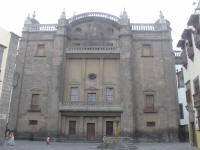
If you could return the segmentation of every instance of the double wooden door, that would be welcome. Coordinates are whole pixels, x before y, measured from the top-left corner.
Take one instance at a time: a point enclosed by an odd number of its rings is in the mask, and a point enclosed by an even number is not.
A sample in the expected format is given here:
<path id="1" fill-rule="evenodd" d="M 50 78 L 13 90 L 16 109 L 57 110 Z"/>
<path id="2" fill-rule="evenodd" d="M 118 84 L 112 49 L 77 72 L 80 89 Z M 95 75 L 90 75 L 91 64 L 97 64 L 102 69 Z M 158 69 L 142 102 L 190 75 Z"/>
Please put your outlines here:
<path id="1" fill-rule="evenodd" d="M 87 123 L 87 139 L 90 140 L 95 140 L 95 123 Z"/>

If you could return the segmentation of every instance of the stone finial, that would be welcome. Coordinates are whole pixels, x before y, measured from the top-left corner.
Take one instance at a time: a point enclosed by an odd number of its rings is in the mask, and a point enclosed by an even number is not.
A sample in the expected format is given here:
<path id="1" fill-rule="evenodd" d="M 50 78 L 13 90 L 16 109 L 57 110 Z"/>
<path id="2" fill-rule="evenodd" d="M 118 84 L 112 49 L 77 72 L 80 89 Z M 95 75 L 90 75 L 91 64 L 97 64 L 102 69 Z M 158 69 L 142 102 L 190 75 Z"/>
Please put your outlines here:
<path id="1" fill-rule="evenodd" d="M 62 14 L 61 13 L 60 19 L 66 19 L 65 9 L 64 7 Z"/>
<path id="2" fill-rule="evenodd" d="M 129 19 L 126 11 L 125 8 L 124 9 L 120 16 L 120 24 L 123 25 L 128 25 L 129 23 Z"/>
<path id="3" fill-rule="evenodd" d="M 161 10 L 160 12 L 160 16 L 159 14 L 160 20 L 159 18 L 159 23 L 164 24 L 162 23 L 166 23 L 166 21 L 162 12 Z"/>
<path id="4" fill-rule="evenodd" d="M 63 9 L 62 13 L 59 19 L 58 20 L 58 26 L 65 26 L 68 22 L 67 18 L 66 20 L 65 9 Z"/>
<path id="5" fill-rule="evenodd" d="M 27 24 L 31 24 L 30 14 L 30 12 L 24 22 L 25 26 Z"/>
<path id="6" fill-rule="evenodd" d="M 30 16 L 30 15 L 29 13 L 26 19 L 25 18 L 24 24 L 23 31 L 29 31 L 30 26 L 32 23 Z"/>
<path id="7" fill-rule="evenodd" d="M 32 17 L 33 18 L 35 19 L 36 15 L 34 10 Z"/>
<path id="8" fill-rule="evenodd" d="M 128 16 L 126 11 L 125 8 L 124 9 L 121 15 L 120 14 L 120 18 L 124 18 L 128 19 Z"/>

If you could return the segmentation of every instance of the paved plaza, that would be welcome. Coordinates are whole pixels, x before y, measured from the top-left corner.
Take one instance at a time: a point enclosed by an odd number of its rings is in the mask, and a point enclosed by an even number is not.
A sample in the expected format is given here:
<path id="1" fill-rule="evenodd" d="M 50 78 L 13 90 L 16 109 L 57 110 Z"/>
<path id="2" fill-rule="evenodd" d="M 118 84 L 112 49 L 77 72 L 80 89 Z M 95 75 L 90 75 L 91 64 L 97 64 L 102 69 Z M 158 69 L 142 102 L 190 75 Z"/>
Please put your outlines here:
<path id="1" fill-rule="evenodd" d="M 51 142 L 51 144 L 47 146 L 44 141 L 24 141 L 19 140 L 15 141 L 15 146 L 5 146 L 5 145 L 0 147 L 0 150 L 97 150 L 97 145 L 99 145 L 99 143 L 69 143 L 55 142 Z M 199 150 L 199 149 L 192 147 L 187 143 L 136 143 L 136 146 L 139 148 L 136 150 Z"/>

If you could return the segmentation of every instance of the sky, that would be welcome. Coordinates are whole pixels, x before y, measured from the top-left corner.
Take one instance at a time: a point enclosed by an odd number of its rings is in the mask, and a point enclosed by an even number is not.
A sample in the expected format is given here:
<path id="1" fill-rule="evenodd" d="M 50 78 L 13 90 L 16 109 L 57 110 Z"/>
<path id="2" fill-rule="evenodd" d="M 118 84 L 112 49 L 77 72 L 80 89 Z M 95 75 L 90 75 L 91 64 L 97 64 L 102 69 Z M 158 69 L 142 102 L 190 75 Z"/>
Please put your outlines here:
<path id="1" fill-rule="evenodd" d="M 68 18 L 72 17 L 74 14 L 78 14 L 86 12 L 103 12 L 111 14 L 119 17 L 125 7 L 131 23 L 154 23 L 159 17 L 159 13 L 161 9 L 166 19 L 170 21 L 172 30 L 173 49 L 177 50 L 176 45 L 178 41 L 181 37 L 182 32 L 187 26 L 187 22 L 190 16 L 194 11 L 197 5 L 198 0 L 1 0 L 0 17 L 0 26 L 9 31 L 17 34 L 21 37 L 21 32 L 23 27 L 24 21 L 30 12 L 31 17 L 34 10 L 36 13 L 36 19 L 42 24 L 53 24 L 57 22 L 64 8 L 65 8 L 66 16 Z M 193 2 L 196 2 L 196 5 L 193 5 Z"/>

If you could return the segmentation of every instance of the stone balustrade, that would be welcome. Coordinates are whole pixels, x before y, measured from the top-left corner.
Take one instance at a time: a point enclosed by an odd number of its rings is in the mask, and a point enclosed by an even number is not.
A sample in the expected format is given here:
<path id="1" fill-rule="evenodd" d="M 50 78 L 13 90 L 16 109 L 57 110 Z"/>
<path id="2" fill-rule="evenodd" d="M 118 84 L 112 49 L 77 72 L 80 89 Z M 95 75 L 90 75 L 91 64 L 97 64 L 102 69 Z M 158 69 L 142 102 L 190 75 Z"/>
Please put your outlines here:
<path id="1" fill-rule="evenodd" d="M 184 53 L 181 51 L 173 51 L 175 56 L 175 64 L 179 65 L 178 64 L 186 65 L 187 63 L 187 59 L 188 58 L 184 57 Z"/>
<path id="2" fill-rule="evenodd" d="M 134 31 L 155 31 L 155 24 L 131 24 L 131 29 Z"/>
<path id="3" fill-rule="evenodd" d="M 148 31 L 146 32 L 154 31 L 152 32 L 159 31 L 165 31 L 168 29 L 165 27 L 163 27 L 157 24 L 142 23 L 134 23 L 130 25 L 132 26 L 131 27 L 132 31 Z"/>
<path id="4" fill-rule="evenodd" d="M 98 17 L 106 19 L 108 19 L 115 22 L 119 22 L 119 18 L 113 15 L 105 13 L 99 12 L 86 12 L 88 13 L 84 13 L 77 15 L 76 15 L 71 18 L 69 18 L 69 22 L 70 24 L 78 20 L 79 20 L 90 17 Z"/>
<path id="5" fill-rule="evenodd" d="M 182 51 L 174 51 L 173 50 L 175 57 L 181 57 L 181 55 Z"/>
<path id="6" fill-rule="evenodd" d="M 50 32 L 58 30 L 57 29 L 57 24 L 31 24 L 29 25 L 25 25 L 23 29 L 23 31 L 36 32 Z"/>
<path id="7" fill-rule="evenodd" d="M 92 46 L 88 47 L 71 47 L 66 49 L 66 53 L 120 53 L 120 49 L 118 47 L 106 46 Z"/>
<path id="8" fill-rule="evenodd" d="M 105 111 L 122 112 L 122 109 L 121 102 L 117 101 L 114 100 L 113 102 L 97 101 L 91 101 L 93 102 L 85 101 L 73 101 L 67 100 L 65 101 L 61 103 L 60 102 L 59 110 L 62 111 Z"/>
<path id="9" fill-rule="evenodd" d="M 76 105 L 82 106 L 86 105 L 91 106 L 89 105 L 104 106 L 119 106 L 122 104 L 119 102 L 114 100 L 112 101 L 102 101 L 104 102 L 100 101 L 90 101 L 92 102 L 86 101 L 75 101 L 67 100 L 62 103 L 64 105 L 69 105 L 67 106 L 71 105 L 70 106 L 74 105 L 78 106 Z"/>

